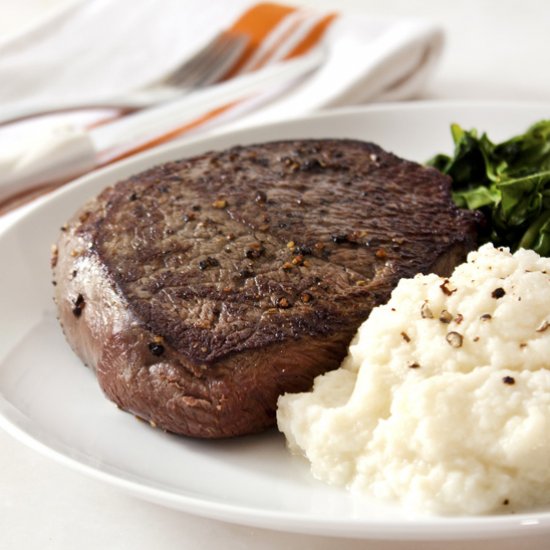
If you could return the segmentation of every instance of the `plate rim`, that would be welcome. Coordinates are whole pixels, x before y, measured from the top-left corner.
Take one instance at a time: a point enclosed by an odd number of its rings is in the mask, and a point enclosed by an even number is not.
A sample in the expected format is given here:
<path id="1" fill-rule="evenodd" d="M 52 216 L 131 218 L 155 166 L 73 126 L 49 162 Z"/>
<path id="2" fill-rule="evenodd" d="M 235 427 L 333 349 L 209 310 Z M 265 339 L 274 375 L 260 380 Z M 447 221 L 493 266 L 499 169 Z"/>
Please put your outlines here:
<path id="1" fill-rule="evenodd" d="M 56 446 L 38 439 L 25 429 L 25 419 L 18 421 L 12 417 L 22 414 L 4 395 L 0 386 L 0 428 L 28 447 L 51 459 L 74 470 L 119 488 L 139 498 L 196 515 L 238 524 L 290 532 L 373 540 L 451 540 L 484 539 L 507 536 L 532 536 L 550 532 L 550 511 L 525 513 L 511 515 L 448 517 L 429 516 L 406 522 L 401 518 L 397 521 L 353 519 L 321 522 L 312 515 L 255 509 L 242 504 L 229 504 L 174 492 L 130 479 L 131 476 L 113 473 L 110 466 L 101 468 L 85 462 L 81 457 L 68 455 Z M 273 123 L 226 130 L 163 146 L 119 162 L 82 177 L 25 207 L 22 215 L 0 228 L 0 241 L 28 217 L 32 217 L 52 203 L 63 200 L 63 196 L 74 192 L 78 188 L 93 185 L 93 181 L 142 162 L 154 164 L 156 159 L 174 154 L 179 150 L 208 143 L 216 139 L 229 139 L 233 136 L 245 135 L 254 129 L 283 128 L 290 123 L 312 120 L 328 120 L 341 117 L 393 111 L 456 109 L 546 109 L 550 115 L 550 102 L 493 101 L 412 101 L 399 103 L 375 104 L 358 107 L 346 107 L 283 120 Z"/>

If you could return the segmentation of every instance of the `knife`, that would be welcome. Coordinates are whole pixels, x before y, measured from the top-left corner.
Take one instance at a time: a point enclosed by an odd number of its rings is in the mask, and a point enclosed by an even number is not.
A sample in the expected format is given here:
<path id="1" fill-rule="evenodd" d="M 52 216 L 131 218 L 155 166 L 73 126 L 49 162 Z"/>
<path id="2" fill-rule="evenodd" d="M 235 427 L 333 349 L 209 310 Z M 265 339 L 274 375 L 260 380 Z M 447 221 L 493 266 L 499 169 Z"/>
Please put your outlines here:
<path id="1" fill-rule="evenodd" d="M 269 66 L 187 95 L 181 99 L 168 102 L 124 117 L 120 119 L 89 130 L 66 125 L 53 127 L 14 147 L 0 151 L 0 201 L 14 194 L 56 181 L 66 181 L 121 157 L 116 151 L 135 151 L 149 148 L 156 142 L 163 141 L 163 137 L 174 133 L 213 111 L 271 90 L 287 85 L 315 70 L 325 59 L 325 49 L 319 48 L 306 55 Z"/>

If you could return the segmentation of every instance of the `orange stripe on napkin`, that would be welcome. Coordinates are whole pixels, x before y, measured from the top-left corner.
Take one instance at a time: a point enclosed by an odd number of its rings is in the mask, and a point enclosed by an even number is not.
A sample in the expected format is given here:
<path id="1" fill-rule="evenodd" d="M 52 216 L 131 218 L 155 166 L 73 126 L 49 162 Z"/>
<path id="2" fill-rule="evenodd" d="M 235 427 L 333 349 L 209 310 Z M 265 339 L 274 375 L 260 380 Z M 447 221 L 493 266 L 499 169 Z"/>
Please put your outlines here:
<path id="1" fill-rule="evenodd" d="M 225 75 L 224 79 L 228 79 L 236 75 L 242 67 L 250 58 L 263 41 L 275 27 L 283 21 L 287 16 L 296 11 L 296 8 L 272 3 L 260 3 L 250 8 L 226 31 L 227 33 L 244 34 L 249 38 L 249 42 L 243 53 L 238 61 L 229 72 Z"/>
<path id="2" fill-rule="evenodd" d="M 289 59 L 304 54 L 318 44 L 329 26 L 338 15 L 335 13 L 330 13 L 321 19 L 311 30 L 306 37 L 290 51 L 284 59 Z"/>
<path id="3" fill-rule="evenodd" d="M 296 19 L 286 30 L 279 38 L 279 40 L 268 49 L 248 70 L 252 71 L 256 70 L 266 65 L 269 60 L 274 54 L 281 46 L 301 25 L 302 21 Z"/>
<path id="4" fill-rule="evenodd" d="M 102 167 L 117 161 L 124 159 L 172 140 L 179 136 L 200 126 L 222 114 L 239 102 L 234 102 L 215 109 L 188 123 L 145 142 L 123 151 L 119 153 L 111 154 L 106 158 L 100 161 L 100 166 Z"/>

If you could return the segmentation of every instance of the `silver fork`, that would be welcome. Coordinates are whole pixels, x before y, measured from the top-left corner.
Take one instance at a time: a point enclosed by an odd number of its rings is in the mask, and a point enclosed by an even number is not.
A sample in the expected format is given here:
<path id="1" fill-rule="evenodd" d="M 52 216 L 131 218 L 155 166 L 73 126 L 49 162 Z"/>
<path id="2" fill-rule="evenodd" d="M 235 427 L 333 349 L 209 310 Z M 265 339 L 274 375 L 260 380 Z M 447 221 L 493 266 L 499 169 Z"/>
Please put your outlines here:
<path id="1" fill-rule="evenodd" d="M 249 39 L 246 35 L 233 33 L 222 32 L 190 59 L 162 80 L 161 85 L 177 87 L 181 89 L 205 87 L 218 81 L 233 67 L 248 45 Z"/>
<path id="2" fill-rule="evenodd" d="M 194 55 L 161 80 L 145 88 L 128 93 L 120 96 L 91 101 L 84 104 L 80 101 L 57 103 L 50 102 L 25 108 L 8 110 L 4 113 L 0 112 L 0 125 L 28 118 L 60 112 L 100 107 L 105 108 L 114 108 L 124 110 L 136 110 L 164 102 L 184 95 L 196 89 L 208 86 L 219 81 L 233 67 L 244 51 L 250 39 L 244 34 L 221 32 Z"/>

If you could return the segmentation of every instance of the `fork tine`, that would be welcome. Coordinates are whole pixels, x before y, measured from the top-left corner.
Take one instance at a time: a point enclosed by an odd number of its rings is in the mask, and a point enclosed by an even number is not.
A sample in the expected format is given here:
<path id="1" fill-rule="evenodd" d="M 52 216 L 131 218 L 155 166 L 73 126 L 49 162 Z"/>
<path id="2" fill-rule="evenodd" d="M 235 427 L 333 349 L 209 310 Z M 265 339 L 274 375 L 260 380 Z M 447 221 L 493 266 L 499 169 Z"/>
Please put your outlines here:
<path id="1" fill-rule="evenodd" d="M 192 88 L 206 86 L 220 79 L 229 70 L 242 54 L 248 43 L 248 38 L 244 35 L 221 33 L 189 60 L 163 81 L 163 85 L 175 86 L 182 88 Z"/>
<path id="2" fill-rule="evenodd" d="M 208 71 L 205 71 L 203 77 L 197 85 L 201 87 L 207 86 L 222 79 L 230 70 L 241 57 L 249 43 L 249 38 L 245 35 L 241 34 L 237 35 L 226 35 L 227 39 L 223 45 L 223 54 L 216 59 L 213 58 Z"/>
<path id="3" fill-rule="evenodd" d="M 224 46 L 227 42 L 226 38 L 222 33 L 212 41 L 188 61 L 186 62 L 170 76 L 169 84 L 181 87 L 194 87 L 205 71 L 205 66 L 207 66 L 223 54 L 223 50 Z"/>

